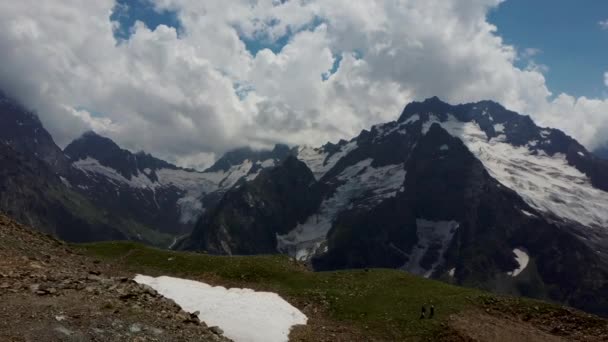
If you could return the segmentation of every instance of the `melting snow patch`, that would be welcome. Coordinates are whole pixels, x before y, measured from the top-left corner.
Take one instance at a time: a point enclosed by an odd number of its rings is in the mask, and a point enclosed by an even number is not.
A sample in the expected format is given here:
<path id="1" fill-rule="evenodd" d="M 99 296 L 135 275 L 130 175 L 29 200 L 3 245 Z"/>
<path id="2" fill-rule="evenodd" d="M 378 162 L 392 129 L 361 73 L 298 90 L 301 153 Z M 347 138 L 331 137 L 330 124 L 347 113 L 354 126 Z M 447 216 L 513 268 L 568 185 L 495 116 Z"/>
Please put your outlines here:
<path id="1" fill-rule="evenodd" d="M 451 277 L 454 277 L 455 273 L 455 268 L 451 268 L 448 273 Z"/>
<path id="2" fill-rule="evenodd" d="M 291 327 L 295 325 L 303 325 L 307 323 L 306 316 L 275 293 L 265 292 L 258 292 L 248 289 L 213 287 L 201 282 L 164 276 L 156 278 L 140 275 L 133 279 L 138 283 L 148 285 L 165 297 L 173 300 L 185 311 L 192 313 L 199 310 L 199 318 L 210 326 L 219 326 L 224 332 L 225 336 L 237 342 L 287 342 Z"/>
<path id="3" fill-rule="evenodd" d="M 579 150 L 578 155 L 579 155 L 583 157 L 586 155 L 582 152 L 580 151 Z"/>
<path id="4" fill-rule="evenodd" d="M 447 145 L 442 145 L 440 148 L 441 151 L 445 151 L 449 150 L 449 146 Z"/>
<path id="5" fill-rule="evenodd" d="M 519 265 L 519 267 L 513 271 L 512 272 L 508 272 L 507 274 L 513 277 L 515 277 L 521 273 L 527 266 L 529 262 L 529 256 L 524 250 L 517 248 L 513 250 L 513 251 L 516 256 L 516 260 Z"/>

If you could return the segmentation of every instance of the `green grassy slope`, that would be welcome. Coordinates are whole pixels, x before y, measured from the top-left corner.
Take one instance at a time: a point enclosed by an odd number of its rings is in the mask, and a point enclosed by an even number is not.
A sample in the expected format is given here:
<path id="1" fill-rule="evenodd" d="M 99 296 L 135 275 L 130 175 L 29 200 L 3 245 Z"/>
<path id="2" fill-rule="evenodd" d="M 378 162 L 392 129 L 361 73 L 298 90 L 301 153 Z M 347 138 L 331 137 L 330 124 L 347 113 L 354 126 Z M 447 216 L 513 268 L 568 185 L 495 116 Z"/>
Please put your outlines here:
<path id="1" fill-rule="evenodd" d="M 287 298 L 298 307 L 310 303 L 320 304 L 325 308 L 330 319 L 363 329 L 370 336 L 388 340 L 431 339 L 442 331 L 443 324 L 450 315 L 469 309 L 484 308 L 488 303 L 493 304 L 501 300 L 482 291 L 458 287 L 414 276 L 401 271 L 382 269 L 314 273 L 284 256 L 262 256 L 230 257 L 168 251 L 160 250 L 129 242 L 109 242 L 76 246 L 86 254 L 113 262 L 129 271 L 151 275 L 169 275 L 206 281 L 217 285 L 245 287 L 276 292 Z M 529 300 L 510 300 L 510 306 L 522 312 L 545 310 L 554 310 L 555 306 Z M 436 318 L 432 320 L 419 320 L 420 307 L 431 302 L 435 305 L 437 312 Z"/>

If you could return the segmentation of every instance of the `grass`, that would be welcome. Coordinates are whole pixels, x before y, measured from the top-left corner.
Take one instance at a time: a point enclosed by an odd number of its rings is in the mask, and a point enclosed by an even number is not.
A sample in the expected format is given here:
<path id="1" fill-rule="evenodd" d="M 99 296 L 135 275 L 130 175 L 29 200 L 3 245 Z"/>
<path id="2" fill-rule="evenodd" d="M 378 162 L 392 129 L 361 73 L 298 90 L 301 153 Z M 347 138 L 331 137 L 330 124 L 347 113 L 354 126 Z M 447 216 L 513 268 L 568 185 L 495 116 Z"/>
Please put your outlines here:
<path id="1" fill-rule="evenodd" d="M 367 334 L 381 339 L 394 340 L 431 338 L 441 331 L 441 323 L 450 315 L 474 306 L 478 298 L 487 295 L 480 291 L 458 287 L 410 275 L 402 271 L 384 269 L 340 271 L 334 272 L 312 272 L 284 256 L 262 256 L 230 257 L 160 250 L 129 242 L 107 242 L 76 246 L 86 254 L 117 263 L 131 271 L 151 275 L 169 275 L 204 280 L 227 286 L 240 286 L 276 292 L 289 299 L 297 306 L 313 303 L 323 305 L 330 319 L 360 328 Z M 432 320 L 419 320 L 420 307 L 431 302 L 436 306 L 436 318 Z"/>

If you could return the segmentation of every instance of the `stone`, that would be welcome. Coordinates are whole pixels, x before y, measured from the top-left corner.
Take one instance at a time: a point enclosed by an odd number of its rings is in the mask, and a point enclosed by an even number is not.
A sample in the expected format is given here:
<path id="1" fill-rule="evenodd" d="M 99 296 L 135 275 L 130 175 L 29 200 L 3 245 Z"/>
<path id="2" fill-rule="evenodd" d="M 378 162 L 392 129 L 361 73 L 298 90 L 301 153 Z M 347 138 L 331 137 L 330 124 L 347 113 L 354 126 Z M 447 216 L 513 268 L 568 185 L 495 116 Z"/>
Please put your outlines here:
<path id="1" fill-rule="evenodd" d="M 210 331 L 217 335 L 223 335 L 224 333 L 224 331 L 219 327 L 217 326 L 213 326 L 209 328 Z"/>

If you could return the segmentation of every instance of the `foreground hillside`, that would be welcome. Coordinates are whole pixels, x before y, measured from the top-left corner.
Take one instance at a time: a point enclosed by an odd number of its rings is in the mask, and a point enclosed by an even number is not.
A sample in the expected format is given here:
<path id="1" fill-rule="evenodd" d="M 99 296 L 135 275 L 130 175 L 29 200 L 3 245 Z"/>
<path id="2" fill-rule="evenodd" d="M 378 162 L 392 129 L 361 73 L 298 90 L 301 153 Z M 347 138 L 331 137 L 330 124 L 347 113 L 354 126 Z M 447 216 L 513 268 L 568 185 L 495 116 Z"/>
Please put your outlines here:
<path id="1" fill-rule="evenodd" d="M 394 270 L 380 269 L 311 273 L 304 265 L 284 256 L 227 257 L 165 251 L 125 242 L 109 242 L 79 246 L 84 253 L 110 263 L 127 272 L 182 277 L 230 287 L 242 287 L 277 292 L 309 316 L 308 325 L 292 330 L 291 339 L 297 341 L 437 340 L 456 341 L 518 341 L 529 340 L 560 341 L 573 340 L 598 341 L 608 339 L 608 321 L 582 312 L 536 301 L 495 296 L 476 290 L 457 287 Z M 419 319 L 421 306 L 431 303 L 436 307 L 435 319 Z"/>
<path id="2" fill-rule="evenodd" d="M 25 227 L 0 214 L 0 341 L 221 341 L 228 341 L 213 332 L 196 318 L 182 311 L 176 304 L 161 297 L 156 292 L 130 281 L 133 275 L 111 265 L 83 256 L 59 241 Z"/>

